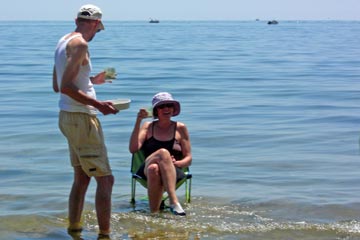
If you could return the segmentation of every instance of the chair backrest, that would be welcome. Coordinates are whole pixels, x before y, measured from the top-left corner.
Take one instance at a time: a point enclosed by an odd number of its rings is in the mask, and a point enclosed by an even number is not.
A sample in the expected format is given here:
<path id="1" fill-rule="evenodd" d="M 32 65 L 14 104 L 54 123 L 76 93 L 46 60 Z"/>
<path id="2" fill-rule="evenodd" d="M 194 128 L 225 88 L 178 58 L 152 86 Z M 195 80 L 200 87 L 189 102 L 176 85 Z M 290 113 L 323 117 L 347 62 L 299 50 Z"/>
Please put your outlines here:
<path id="1" fill-rule="evenodd" d="M 144 153 L 141 149 L 136 152 L 132 154 L 131 172 L 133 174 L 135 174 L 140 167 L 143 163 L 145 161 L 145 157 Z"/>

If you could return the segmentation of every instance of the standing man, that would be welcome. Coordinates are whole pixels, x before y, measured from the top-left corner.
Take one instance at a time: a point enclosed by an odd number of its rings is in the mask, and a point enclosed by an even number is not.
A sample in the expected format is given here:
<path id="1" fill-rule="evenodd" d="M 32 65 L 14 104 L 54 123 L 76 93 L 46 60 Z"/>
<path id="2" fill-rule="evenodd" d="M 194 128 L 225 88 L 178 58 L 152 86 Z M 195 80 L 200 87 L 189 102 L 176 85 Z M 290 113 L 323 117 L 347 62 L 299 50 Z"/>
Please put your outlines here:
<path id="1" fill-rule="evenodd" d="M 92 69 L 88 48 L 88 44 L 94 37 L 99 32 L 105 28 L 101 21 L 102 15 L 101 9 L 96 6 L 88 4 L 81 7 L 77 15 L 75 31 L 63 36 L 58 42 L 55 53 L 55 63 L 53 75 L 53 88 L 55 92 L 61 92 L 60 96 L 59 105 L 60 109 L 59 118 L 59 127 L 61 131 L 67 139 L 69 147 L 71 163 L 74 169 L 74 180 L 69 198 L 69 224 L 68 231 L 70 235 L 76 232 L 80 234 L 82 230 L 81 217 L 83 209 L 86 192 L 92 176 L 96 179 L 97 184 L 95 204 L 99 228 L 99 239 L 109 239 L 110 229 L 111 205 L 111 197 L 114 178 L 109 163 L 101 125 L 96 115 L 99 110 L 103 115 L 112 114 L 119 112 L 113 107 L 111 102 L 97 100 L 95 90 L 92 84 L 100 84 L 105 82 L 105 72 L 102 72 L 91 78 L 90 73 Z"/>

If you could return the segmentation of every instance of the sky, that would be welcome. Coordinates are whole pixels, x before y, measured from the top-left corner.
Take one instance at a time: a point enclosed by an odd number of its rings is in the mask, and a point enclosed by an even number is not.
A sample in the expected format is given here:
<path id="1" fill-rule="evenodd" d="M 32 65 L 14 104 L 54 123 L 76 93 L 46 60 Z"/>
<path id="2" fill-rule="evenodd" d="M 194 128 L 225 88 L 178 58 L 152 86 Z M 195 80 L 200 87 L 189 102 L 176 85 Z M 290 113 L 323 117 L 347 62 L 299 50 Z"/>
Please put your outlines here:
<path id="1" fill-rule="evenodd" d="M 2 13 L 0 16 L 0 21 L 9 20 L 74 20 L 77 12 L 81 5 L 89 3 L 95 4 L 101 8 L 103 13 L 103 20 L 148 20 L 151 18 L 162 20 L 252 20 L 256 19 L 265 20 L 360 20 L 360 0 L 176 0 L 80 0 L 3 0 L 1 5 Z"/>

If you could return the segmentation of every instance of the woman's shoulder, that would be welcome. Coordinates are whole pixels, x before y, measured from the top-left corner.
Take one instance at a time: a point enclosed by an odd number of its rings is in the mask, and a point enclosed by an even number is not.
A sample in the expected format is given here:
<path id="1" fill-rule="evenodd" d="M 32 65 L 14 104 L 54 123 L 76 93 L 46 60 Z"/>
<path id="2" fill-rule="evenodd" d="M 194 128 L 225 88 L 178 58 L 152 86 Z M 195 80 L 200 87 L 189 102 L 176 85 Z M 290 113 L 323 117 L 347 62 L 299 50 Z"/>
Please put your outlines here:
<path id="1" fill-rule="evenodd" d="M 186 130 L 187 129 L 186 125 L 182 122 L 177 122 L 179 121 L 175 122 L 176 126 L 177 129 L 180 130 Z"/>
<path id="2" fill-rule="evenodd" d="M 149 129 L 149 128 L 153 123 L 154 122 L 150 122 L 146 121 L 148 122 L 144 122 L 142 126 L 143 129 Z"/>

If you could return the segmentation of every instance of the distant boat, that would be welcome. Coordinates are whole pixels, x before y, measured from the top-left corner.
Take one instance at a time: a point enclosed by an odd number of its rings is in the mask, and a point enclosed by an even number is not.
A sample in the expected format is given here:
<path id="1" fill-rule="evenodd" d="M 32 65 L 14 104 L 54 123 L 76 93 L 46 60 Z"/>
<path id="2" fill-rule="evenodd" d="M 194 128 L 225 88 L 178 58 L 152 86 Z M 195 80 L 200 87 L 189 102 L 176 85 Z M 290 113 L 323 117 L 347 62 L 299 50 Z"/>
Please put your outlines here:
<path id="1" fill-rule="evenodd" d="M 270 25 L 273 25 L 278 24 L 278 21 L 274 20 L 270 21 L 268 21 L 269 26 Z"/>
<path id="2" fill-rule="evenodd" d="M 156 19 L 150 19 L 149 23 L 159 23 L 160 21 Z"/>

